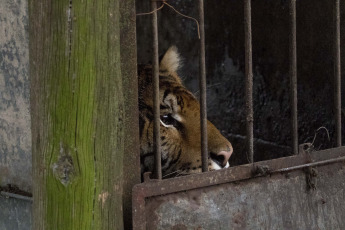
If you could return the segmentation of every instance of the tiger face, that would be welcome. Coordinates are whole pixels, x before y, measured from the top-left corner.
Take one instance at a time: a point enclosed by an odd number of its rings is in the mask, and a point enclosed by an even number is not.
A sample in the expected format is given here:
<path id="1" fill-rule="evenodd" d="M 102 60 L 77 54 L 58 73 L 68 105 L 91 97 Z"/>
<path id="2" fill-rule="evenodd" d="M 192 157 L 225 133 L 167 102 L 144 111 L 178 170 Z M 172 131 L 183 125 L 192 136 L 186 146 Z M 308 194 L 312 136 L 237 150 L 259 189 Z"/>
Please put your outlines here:
<path id="1" fill-rule="evenodd" d="M 200 119 L 200 106 L 198 101 L 191 92 L 184 87 L 177 73 L 180 62 L 176 47 L 170 47 L 166 53 L 160 63 L 159 91 L 160 105 L 160 131 L 162 172 L 163 178 L 201 172 L 202 163 L 201 160 L 201 142 Z M 153 126 L 153 101 L 152 66 L 146 65 L 139 65 L 138 71 L 139 81 L 139 105 L 140 143 L 141 165 L 142 173 L 148 171 L 153 171 L 154 165 Z M 219 131 L 212 123 L 208 121 L 207 126 L 209 161 L 208 171 L 216 170 L 229 167 L 228 161 L 233 151 L 232 145 Z"/>

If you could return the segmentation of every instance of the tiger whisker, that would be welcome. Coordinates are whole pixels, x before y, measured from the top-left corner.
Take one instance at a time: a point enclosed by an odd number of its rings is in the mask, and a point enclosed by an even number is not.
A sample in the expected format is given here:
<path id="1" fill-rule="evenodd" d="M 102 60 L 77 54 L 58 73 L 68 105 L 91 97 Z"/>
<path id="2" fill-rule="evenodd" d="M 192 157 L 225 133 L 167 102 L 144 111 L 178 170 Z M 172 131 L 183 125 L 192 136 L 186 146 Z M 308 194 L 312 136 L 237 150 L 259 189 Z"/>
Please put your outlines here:
<path id="1" fill-rule="evenodd" d="M 183 171 L 179 173 L 174 177 L 178 177 L 182 175 L 188 175 L 190 173 Z"/>
<path id="2" fill-rule="evenodd" d="M 222 83 L 224 82 L 220 83 L 216 83 L 212 85 L 208 85 L 206 88 L 206 90 L 210 89 L 210 88 L 220 85 L 224 84 Z M 200 91 L 198 90 L 193 93 L 195 95 L 199 95 Z"/>
<path id="3" fill-rule="evenodd" d="M 181 171 L 182 170 L 176 170 L 176 171 L 169 173 L 163 176 L 163 178 L 164 178 L 175 173 L 177 173 Z"/>

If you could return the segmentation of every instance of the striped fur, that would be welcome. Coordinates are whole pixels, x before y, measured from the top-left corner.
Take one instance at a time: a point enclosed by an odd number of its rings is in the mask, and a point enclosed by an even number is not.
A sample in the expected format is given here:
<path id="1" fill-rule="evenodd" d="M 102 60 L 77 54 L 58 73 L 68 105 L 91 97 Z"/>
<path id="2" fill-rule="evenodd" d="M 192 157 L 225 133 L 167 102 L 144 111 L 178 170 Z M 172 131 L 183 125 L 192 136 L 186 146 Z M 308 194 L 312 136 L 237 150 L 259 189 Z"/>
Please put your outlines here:
<path id="1" fill-rule="evenodd" d="M 176 72 L 180 64 L 180 59 L 176 47 L 170 47 L 163 57 L 160 64 L 160 108 L 161 124 L 160 129 L 162 165 L 163 177 L 167 177 L 183 175 L 191 173 L 201 172 L 200 133 L 200 107 L 199 103 L 192 93 L 183 86 L 179 77 Z M 153 171 L 154 160 L 153 147 L 153 102 L 152 98 L 153 94 L 152 77 L 152 66 L 148 65 L 138 65 L 139 95 L 140 147 L 141 157 L 142 173 L 146 171 Z M 232 151 L 232 147 L 229 141 L 225 139 L 209 120 L 208 122 L 208 145 L 210 153 L 217 153 L 221 151 Z M 209 170 L 214 170 L 219 169 L 214 162 L 210 161 Z"/>

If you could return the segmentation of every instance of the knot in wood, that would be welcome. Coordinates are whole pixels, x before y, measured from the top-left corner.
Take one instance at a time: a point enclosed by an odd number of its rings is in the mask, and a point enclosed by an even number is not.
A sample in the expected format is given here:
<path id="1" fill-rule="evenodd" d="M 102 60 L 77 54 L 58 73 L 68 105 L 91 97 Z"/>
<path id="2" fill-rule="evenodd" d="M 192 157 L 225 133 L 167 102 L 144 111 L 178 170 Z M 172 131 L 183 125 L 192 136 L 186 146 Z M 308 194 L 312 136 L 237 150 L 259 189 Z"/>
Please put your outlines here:
<path id="1" fill-rule="evenodd" d="M 60 156 L 57 162 L 52 165 L 52 168 L 54 176 L 65 186 L 67 186 L 72 180 L 74 176 L 74 167 L 72 157 L 68 155 L 62 155 L 64 156 Z"/>

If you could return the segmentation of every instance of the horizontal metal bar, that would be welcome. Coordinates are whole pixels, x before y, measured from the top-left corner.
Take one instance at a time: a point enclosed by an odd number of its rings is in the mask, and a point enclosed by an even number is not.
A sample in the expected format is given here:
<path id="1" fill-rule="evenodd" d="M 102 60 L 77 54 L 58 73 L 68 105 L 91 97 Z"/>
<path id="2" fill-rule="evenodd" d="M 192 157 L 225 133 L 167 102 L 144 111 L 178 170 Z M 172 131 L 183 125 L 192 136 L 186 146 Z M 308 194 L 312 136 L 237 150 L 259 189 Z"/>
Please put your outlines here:
<path id="1" fill-rule="evenodd" d="M 270 173 L 286 172 L 296 170 L 305 168 L 310 167 L 325 165 L 329 164 L 334 163 L 345 161 L 345 157 L 338 157 L 340 158 L 331 159 L 317 162 L 309 163 L 297 166 L 290 167 L 286 168 L 279 169 L 274 171 L 270 171 Z"/>
<path id="2" fill-rule="evenodd" d="M 0 195 L 7 197 L 18 199 L 27 201 L 32 202 L 33 200 L 33 198 L 31 197 L 21 195 L 13 193 L 11 193 L 2 191 L 1 190 Z"/>
<path id="3" fill-rule="evenodd" d="M 150 197 L 164 195 L 184 191 L 223 184 L 250 179 L 259 177 L 253 172 L 253 164 L 247 164 L 216 171 L 208 172 L 181 177 L 174 178 L 167 180 L 154 180 L 133 186 L 133 215 L 134 219 L 133 226 L 135 226 L 139 229 L 145 229 L 146 225 L 145 206 L 145 199 Z M 340 162 L 345 160 L 345 146 L 336 148 L 313 152 L 310 154 L 305 154 L 305 153 L 288 157 L 265 161 L 255 163 L 255 167 L 268 168 L 268 174 L 277 173 L 282 173 L 295 170 L 299 170 L 307 167 L 318 166 Z M 310 161 L 315 161 L 311 163 Z"/>
<path id="4" fill-rule="evenodd" d="M 167 180 L 154 180 L 144 183 L 136 185 L 133 191 L 137 189 L 141 190 L 141 195 L 147 197 L 167 194 L 181 191 L 227 183 L 249 179 L 255 177 L 253 173 L 253 164 L 246 164 L 225 169 L 197 174 L 192 174 L 187 176 L 174 178 Z M 271 173 L 283 169 L 297 166 L 302 167 L 309 167 L 308 165 L 312 160 L 315 163 L 334 159 L 339 160 L 340 157 L 345 157 L 345 146 L 336 148 L 319 151 L 308 154 L 302 154 L 265 161 L 256 162 L 255 166 L 269 167 Z"/>

